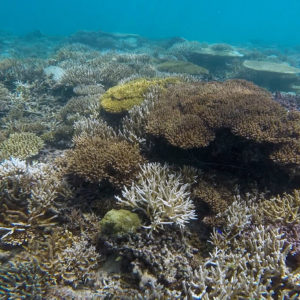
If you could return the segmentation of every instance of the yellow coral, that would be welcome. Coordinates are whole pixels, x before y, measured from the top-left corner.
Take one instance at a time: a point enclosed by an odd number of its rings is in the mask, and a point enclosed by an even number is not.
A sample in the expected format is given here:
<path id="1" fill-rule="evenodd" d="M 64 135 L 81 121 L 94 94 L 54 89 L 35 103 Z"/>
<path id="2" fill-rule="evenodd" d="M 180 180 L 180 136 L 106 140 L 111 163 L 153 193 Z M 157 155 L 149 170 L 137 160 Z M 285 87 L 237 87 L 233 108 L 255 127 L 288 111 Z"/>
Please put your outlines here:
<path id="1" fill-rule="evenodd" d="M 134 80 L 127 83 L 110 88 L 101 98 L 101 106 L 106 112 L 113 113 L 122 113 L 130 110 L 133 106 L 141 104 L 144 98 L 145 94 L 151 86 L 157 85 L 163 87 L 170 83 L 175 83 L 180 80 L 176 78 L 170 77 L 171 78 L 155 79 L 147 79 L 143 78 Z"/>

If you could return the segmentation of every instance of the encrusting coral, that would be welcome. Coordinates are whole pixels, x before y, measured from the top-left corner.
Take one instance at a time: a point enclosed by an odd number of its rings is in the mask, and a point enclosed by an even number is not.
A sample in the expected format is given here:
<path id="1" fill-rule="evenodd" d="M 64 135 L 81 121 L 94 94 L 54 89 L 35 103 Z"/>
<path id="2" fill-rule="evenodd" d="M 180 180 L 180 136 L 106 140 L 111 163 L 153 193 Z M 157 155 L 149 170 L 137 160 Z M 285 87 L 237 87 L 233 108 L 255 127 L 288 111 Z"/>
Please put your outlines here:
<path id="1" fill-rule="evenodd" d="M 136 183 L 132 183 L 132 187 L 128 188 L 124 187 L 122 193 L 122 197 L 117 196 L 118 203 L 130 208 L 142 211 L 150 220 L 150 225 L 146 226 L 153 230 L 163 229 L 166 225 L 174 224 L 182 228 L 191 220 L 195 219 L 196 215 L 194 210 L 194 206 L 191 199 L 190 200 L 189 184 L 184 184 L 182 176 L 171 171 L 167 165 L 162 165 L 155 163 L 150 163 L 140 167 L 142 168 L 137 178 Z"/>
<path id="2" fill-rule="evenodd" d="M 2 142 L 0 146 L 0 159 L 7 159 L 11 157 L 17 157 L 15 158 L 25 159 L 33 156 L 38 154 L 41 149 L 43 148 L 44 144 L 43 140 L 34 133 L 26 132 L 16 133 L 10 135 L 8 139 Z"/>
<path id="3" fill-rule="evenodd" d="M 175 78 L 147 79 L 141 78 L 111 88 L 102 95 L 101 100 L 101 106 L 106 112 L 113 113 L 121 113 L 125 112 L 129 110 L 135 106 L 141 104 L 144 99 L 145 94 L 147 93 L 150 87 L 157 85 L 161 87 L 167 86 L 168 84 L 178 82 L 179 80 Z"/>

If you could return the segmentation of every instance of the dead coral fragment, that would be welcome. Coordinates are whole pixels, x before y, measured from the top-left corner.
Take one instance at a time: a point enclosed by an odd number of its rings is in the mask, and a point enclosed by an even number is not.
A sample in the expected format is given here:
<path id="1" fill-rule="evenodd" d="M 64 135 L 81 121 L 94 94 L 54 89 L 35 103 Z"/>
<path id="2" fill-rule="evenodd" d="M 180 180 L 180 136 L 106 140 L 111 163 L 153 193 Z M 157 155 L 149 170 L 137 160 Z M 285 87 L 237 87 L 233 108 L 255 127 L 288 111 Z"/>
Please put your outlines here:
<path id="1" fill-rule="evenodd" d="M 183 184 L 183 177 L 179 174 L 174 174 L 167 165 L 163 166 L 157 163 L 150 163 L 141 167 L 141 171 L 137 178 L 137 182 L 132 184 L 130 188 L 123 187 L 122 197 L 116 197 L 116 198 L 120 204 L 131 208 L 143 211 L 149 219 L 151 223 L 148 227 L 153 230 L 156 230 L 170 224 L 174 224 L 182 228 L 191 220 L 196 218 L 193 202 L 189 197 L 189 184 Z"/>
<path id="2" fill-rule="evenodd" d="M 11 157 L 16 157 L 21 159 L 25 159 L 32 156 L 37 155 L 44 145 L 44 143 L 42 139 L 33 133 L 25 132 L 21 133 L 17 133 L 11 134 L 9 138 L 3 142 L 0 146 L 0 159 L 7 159 Z"/>

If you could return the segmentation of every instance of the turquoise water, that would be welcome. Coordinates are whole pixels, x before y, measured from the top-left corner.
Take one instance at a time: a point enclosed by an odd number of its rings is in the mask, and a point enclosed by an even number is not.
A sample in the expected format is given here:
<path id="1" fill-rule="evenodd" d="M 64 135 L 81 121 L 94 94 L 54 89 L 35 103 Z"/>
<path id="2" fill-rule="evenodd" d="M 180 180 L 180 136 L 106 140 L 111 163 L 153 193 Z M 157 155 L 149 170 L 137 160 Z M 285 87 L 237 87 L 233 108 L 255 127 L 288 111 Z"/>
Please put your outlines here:
<path id="1" fill-rule="evenodd" d="M 177 36 L 204 41 L 213 42 L 243 43 L 251 41 L 262 43 L 273 43 L 285 45 L 300 45 L 299 31 L 300 27 L 300 1 L 296 0 L 282 1 L 275 0 L 259 1 L 242 1 L 238 0 L 218 1 L 187 0 L 183 1 L 160 0 L 102 1 L 91 0 L 87 1 L 54 0 L 50 1 L 30 0 L 1 0 L 0 21 L 0 29 L 20 33 L 25 33 L 35 30 L 39 30 L 46 34 L 65 35 L 80 30 L 99 30 L 113 32 L 130 32 L 153 38 Z"/>

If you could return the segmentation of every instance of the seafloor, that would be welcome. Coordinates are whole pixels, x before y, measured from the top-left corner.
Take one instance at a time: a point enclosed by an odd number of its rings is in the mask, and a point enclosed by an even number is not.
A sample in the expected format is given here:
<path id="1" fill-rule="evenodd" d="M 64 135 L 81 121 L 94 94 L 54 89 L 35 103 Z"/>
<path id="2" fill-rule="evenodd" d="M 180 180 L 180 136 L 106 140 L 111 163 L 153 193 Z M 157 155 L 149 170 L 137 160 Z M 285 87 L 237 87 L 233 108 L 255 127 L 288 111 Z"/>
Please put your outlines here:
<path id="1" fill-rule="evenodd" d="M 133 34 L 115 34 L 100 32 L 79 32 L 67 37 L 48 37 L 37 31 L 21 37 L 0 31 L 0 299 L 299 299 L 300 295 L 300 111 L 300 49 L 253 43 L 242 45 L 212 44 L 176 38 L 152 40 Z"/>

